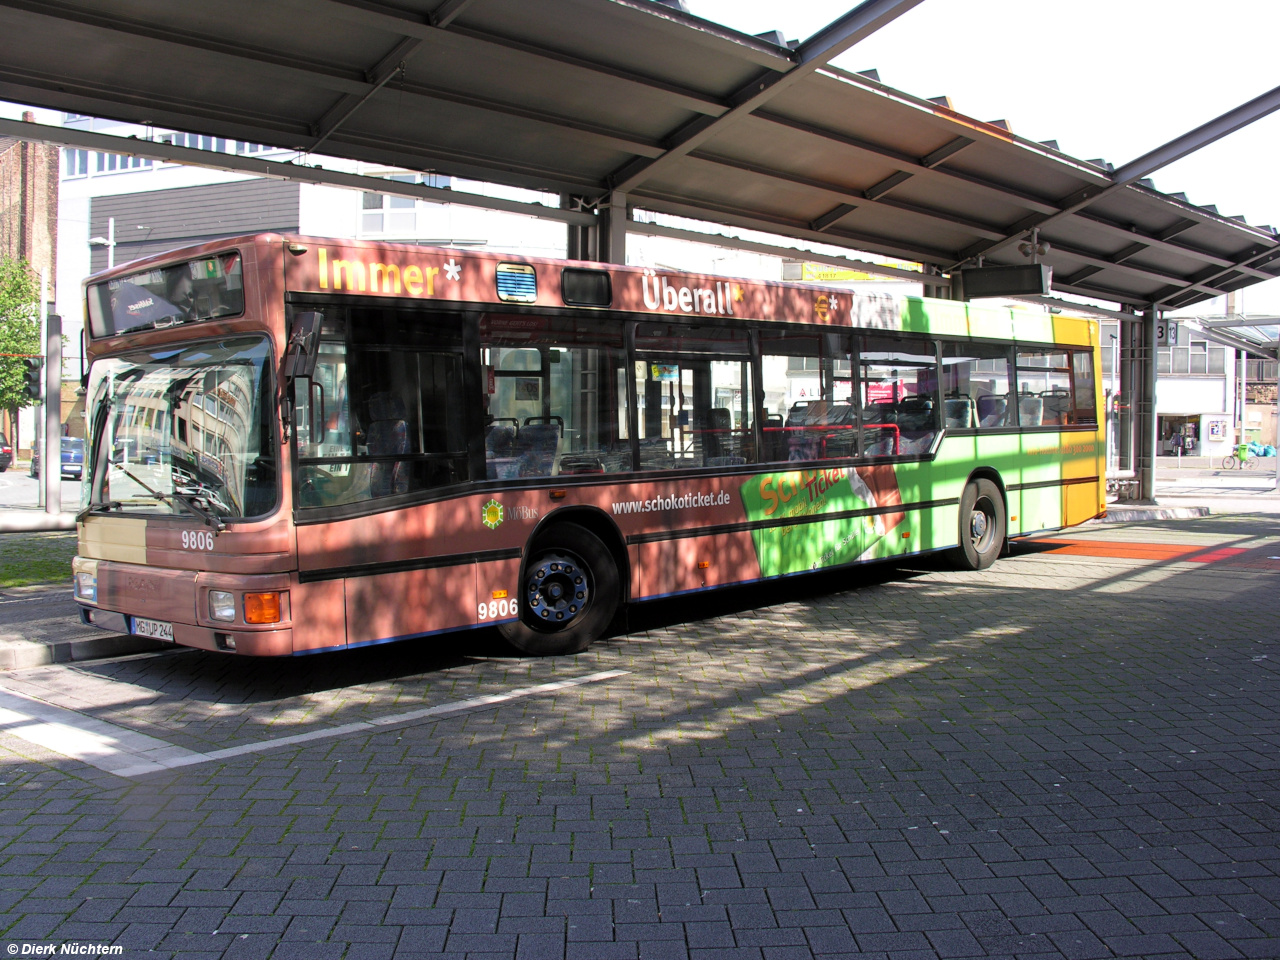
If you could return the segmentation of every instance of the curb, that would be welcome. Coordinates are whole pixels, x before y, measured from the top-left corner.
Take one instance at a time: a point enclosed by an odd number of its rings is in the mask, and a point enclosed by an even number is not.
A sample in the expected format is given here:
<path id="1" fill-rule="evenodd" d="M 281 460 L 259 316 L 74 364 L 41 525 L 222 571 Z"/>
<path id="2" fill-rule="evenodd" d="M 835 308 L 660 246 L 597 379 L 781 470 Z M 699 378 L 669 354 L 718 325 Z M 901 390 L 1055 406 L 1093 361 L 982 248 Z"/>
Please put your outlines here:
<path id="1" fill-rule="evenodd" d="M 13 532 L 46 531 L 70 531 L 76 529 L 75 514 L 71 512 L 49 513 L 42 510 L 29 509 L 0 508 L 0 533 Z"/>
<path id="2" fill-rule="evenodd" d="M 1155 506 L 1125 507 L 1118 508 L 1108 505 L 1106 517 L 1097 518 L 1095 522 L 1106 523 L 1115 523 L 1135 521 L 1197 518 L 1211 516 L 1210 508 L 1204 506 L 1184 507 L 1163 507 Z"/>
<path id="3" fill-rule="evenodd" d="M 167 649 L 172 649 L 172 645 L 148 638 L 129 635 L 105 635 L 105 636 L 47 643 L 23 640 L 0 641 L 0 672 L 61 663 L 85 661 Z"/>

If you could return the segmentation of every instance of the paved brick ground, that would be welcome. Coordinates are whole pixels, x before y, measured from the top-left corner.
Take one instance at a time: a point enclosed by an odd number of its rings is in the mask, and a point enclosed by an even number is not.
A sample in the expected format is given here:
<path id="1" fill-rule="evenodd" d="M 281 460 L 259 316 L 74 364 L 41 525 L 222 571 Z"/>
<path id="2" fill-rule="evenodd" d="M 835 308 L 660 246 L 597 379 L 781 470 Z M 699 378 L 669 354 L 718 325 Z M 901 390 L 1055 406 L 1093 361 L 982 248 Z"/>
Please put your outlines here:
<path id="1" fill-rule="evenodd" d="M 92 942 L 124 945 L 125 956 L 261 958 L 416 957 L 572 958 L 1057 957 L 1280 957 L 1279 627 L 1280 521 L 1258 516 L 1084 528 L 1074 536 L 1242 548 L 1248 552 L 1214 562 L 1156 562 L 1021 551 L 980 575 L 923 566 L 855 578 L 741 592 L 639 611 L 631 632 L 563 661 L 512 659 L 489 633 L 286 663 L 194 654 L 24 670 L 0 678 L 5 687 L 195 750 L 244 743 L 607 669 L 631 671 L 614 680 L 367 735 L 341 737 L 128 781 L 56 755 L 0 730 L 0 946 Z"/>

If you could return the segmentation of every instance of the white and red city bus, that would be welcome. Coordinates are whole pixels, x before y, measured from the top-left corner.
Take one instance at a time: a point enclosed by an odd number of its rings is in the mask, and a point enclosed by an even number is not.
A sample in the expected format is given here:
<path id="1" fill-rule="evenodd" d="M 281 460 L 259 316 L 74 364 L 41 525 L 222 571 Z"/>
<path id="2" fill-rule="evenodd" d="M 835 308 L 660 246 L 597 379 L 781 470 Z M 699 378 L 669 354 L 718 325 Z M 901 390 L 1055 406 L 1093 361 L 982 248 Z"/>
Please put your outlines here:
<path id="1" fill-rule="evenodd" d="M 996 560 L 1007 538 L 1083 522 L 1105 510 L 1096 322 L 964 304 L 451 249 L 274 235 L 228 238 L 122 266 L 88 280 L 88 452 L 73 589 L 87 623 L 205 649 L 269 656 L 335 650 L 495 624 L 515 646 L 534 655 L 576 652 L 609 629 L 622 604 L 944 549 L 962 568 L 981 569 Z"/>

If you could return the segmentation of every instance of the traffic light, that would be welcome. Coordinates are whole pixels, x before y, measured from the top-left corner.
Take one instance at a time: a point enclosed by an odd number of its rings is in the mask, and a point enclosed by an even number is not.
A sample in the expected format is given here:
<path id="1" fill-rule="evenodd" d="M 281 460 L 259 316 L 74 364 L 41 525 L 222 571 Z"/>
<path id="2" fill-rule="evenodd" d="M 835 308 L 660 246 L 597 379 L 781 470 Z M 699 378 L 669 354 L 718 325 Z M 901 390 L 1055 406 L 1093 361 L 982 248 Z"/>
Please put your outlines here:
<path id="1" fill-rule="evenodd" d="M 24 372 L 24 391 L 27 397 L 33 400 L 40 400 L 43 392 L 42 387 L 42 374 L 43 360 L 39 358 L 25 358 L 23 362 L 25 367 Z"/>

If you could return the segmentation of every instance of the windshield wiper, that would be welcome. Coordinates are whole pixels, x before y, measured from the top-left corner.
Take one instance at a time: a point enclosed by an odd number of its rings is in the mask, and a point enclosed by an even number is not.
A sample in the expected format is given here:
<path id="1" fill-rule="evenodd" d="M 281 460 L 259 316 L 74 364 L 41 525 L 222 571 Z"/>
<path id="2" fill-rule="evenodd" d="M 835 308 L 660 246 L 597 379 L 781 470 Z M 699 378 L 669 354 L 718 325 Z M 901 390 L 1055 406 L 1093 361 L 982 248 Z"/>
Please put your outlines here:
<path id="1" fill-rule="evenodd" d="M 122 466 L 114 465 L 157 500 L 179 503 L 205 523 L 214 529 L 215 535 L 225 529 L 225 523 L 218 517 L 198 506 L 188 497 L 175 491 L 171 493 L 163 493 L 154 489 Z"/>
<path id="2" fill-rule="evenodd" d="M 122 508 L 123 504 L 119 501 L 112 501 L 92 502 L 76 514 L 75 519 L 77 523 L 81 522 L 92 513 L 97 511 L 101 511 L 105 512 L 113 509 Z"/>

